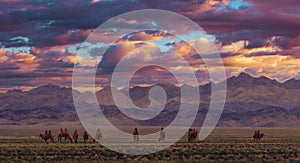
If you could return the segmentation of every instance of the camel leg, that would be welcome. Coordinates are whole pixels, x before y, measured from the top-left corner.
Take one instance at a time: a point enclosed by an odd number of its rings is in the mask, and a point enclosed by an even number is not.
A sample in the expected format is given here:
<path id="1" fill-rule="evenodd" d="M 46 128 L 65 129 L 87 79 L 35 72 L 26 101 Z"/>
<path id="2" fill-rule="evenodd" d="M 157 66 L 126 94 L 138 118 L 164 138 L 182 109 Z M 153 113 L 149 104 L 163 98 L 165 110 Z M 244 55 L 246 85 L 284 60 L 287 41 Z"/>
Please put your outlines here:
<path id="1" fill-rule="evenodd" d="M 60 143 L 62 143 L 61 139 L 63 138 L 59 136 L 58 139 Z"/>
<path id="2" fill-rule="evenodd" d="M 73 142 L 71 137 L 68 135 L 67 136 L 67 137 L 71 143 Z"/>

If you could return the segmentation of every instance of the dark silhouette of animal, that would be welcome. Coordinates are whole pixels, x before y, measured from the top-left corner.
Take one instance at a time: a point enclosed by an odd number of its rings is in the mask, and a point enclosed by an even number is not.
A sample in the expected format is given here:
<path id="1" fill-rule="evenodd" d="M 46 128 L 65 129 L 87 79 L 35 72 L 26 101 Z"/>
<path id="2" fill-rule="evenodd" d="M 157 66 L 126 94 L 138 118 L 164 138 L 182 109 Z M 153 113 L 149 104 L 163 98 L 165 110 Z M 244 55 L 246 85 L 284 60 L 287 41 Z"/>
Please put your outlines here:
<path id="1" fill-rule="evenodd" d="M 264 135 L 264 133 L 262 133 L 258 130 L 257 129 L 254 133 L 253 137 L 254 141 L 258 140 L 259 142 L 260 140 Z"/>
<path id="2" fill-rule="evenodd" d="M 85 131 L 83 135 L 84 142 L 87 142 L 88 141 L 88 137 L 89 137 L 86 131 Z"/>
<path id="3" fill-rule="evenodd" d="M 78 143 L 78 138 L 79 136 L 77 130 L 75 130 L 73 134 L 73 139 L 75 143 Z"/>
<path id="4" fill-rule="evenodd" d="M 70 142 L 72 142 L 72 139 L 69 133 L 68 134 L 66 127 L 63 131 L 62 127 L 60 131 L 59 130 L 58 139 L 60 143 L 61 141 L 61 140 L 64 136 L 65 140 L 68 139 L 69 139 Z"/>
<path id="5" fill-rule="evenodd" d="M 46 141 L 50 139 L 54 144 L 54 139 L 51 131 L 50 129 L 48 133 L 47 129 L 44 134 L 40 133 L 42 134 L 39 134 L 39 137 L 43 139 L 45 142 L 45 143 L 49 143 Z"/>
<path id="6" fill-rule="evenodd" d="M 195 141 L 198 135 L 198 133 L 195 129 L 191 129 L 191 127 L 188 132 L 188 142 Z"/>

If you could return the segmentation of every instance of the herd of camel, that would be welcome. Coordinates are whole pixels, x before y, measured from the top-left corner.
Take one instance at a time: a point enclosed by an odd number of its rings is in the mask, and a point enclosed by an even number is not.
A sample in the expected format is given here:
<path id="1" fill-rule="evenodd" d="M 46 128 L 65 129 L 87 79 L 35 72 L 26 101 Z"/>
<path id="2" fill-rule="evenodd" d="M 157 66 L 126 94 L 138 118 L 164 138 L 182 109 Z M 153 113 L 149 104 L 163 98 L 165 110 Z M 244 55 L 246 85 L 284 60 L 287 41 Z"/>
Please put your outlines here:
<path id="1" fill-rule="evenodd" d="M 78 141 L 79 135 L 77 130 L 74 131 L 72 137 L 71 136 L 68 132 L 66 128 L 64 129 L 61 128 L 58 134 L 58 142 L 62 142 L 62 138 L 64 138 L 65 142 L 67 139 L 71 142 L 78 143 Z M 46 144 L 48 140 L 52 141 L 54 144 L 54 137 L 51 131 L 52 130 L 46 130 L 45 132 L 40 134 L 39 137 L 42 138 Z M 199 132 L 195 129 L 190 128 L 187 134 L 188 142 L 191 142 L 197 140 L 198 133 Z M 258 130 L 257 129 L 254 133 L 253 137 L 254 141 L 260 141 L 260 139 L 265 135 L 262 133 Z M 98 140 L 100 140 L 102 139 L 102 134 L 99 128 L 96 132 L 95 138 L 92 139 L 93 142 L 96 142 L 96 138 Z M 135 128 L 133 132 L 133 137 L 134 141 L 139 141 L 139 136 L 137 128 Z M 86 131 L 84 131 L 83 138 L 84 142 L 87 142 L 89 138 L 89 136 Z M 161 128 L 161 132 L 159 140 L 160 141 L 164 140 L 165 134 L 163 130 L 163 128 Z"/>
<path id="2" fill-rule="evenodd" d="M 67 139 L 71 142 L 79 143 L 78 142 L 79 135 L 77 130 L 75 130 L 72 137 L 71 136 L 68 132 L 66 128 L 64 129 L 61 128 L 58 134 L 58 141 L 61 142 L 62 142 L 62 138 L 64 138 L 64 140 L 68 140 Z M 43 133 L 39 134 L 39 137 L 43 139 L 45 142 L 46 144 L 48 140 L 52 141 L 54 144 L 54 137 L 51 131 L 52 130 L 47 130 Z M 89 136 L 86 131 L 85 131 L 83 135 L 83 138 L 84 142 L 87 142 L 89 138 Z M 97 132 L 96 135 L 96 137 L 100 137 L 98 135 L 101 133 Z M 93 143 L 94 142 L 97 140 L 93 139 Z"/>

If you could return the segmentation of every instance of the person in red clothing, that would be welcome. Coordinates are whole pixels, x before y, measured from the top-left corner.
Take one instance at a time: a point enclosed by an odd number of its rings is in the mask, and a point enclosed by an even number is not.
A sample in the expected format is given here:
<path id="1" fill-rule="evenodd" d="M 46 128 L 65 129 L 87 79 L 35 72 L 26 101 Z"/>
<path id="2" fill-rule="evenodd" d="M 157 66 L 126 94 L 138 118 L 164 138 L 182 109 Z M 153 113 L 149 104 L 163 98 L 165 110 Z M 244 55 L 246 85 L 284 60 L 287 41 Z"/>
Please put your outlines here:
<path id="1" fill-rule="evenodd" d="M 86 131 L 85 131 L 83 135 L 84 142 L 86 143 L 88 140 L 88 135 Z"/>
<path id="2" fill-rule="evenodd" d="M 75 143 L 78 143 L 78 138 L 79 136 L 77 130 L 75 130 L 73 134 L 73 139 Z"/>

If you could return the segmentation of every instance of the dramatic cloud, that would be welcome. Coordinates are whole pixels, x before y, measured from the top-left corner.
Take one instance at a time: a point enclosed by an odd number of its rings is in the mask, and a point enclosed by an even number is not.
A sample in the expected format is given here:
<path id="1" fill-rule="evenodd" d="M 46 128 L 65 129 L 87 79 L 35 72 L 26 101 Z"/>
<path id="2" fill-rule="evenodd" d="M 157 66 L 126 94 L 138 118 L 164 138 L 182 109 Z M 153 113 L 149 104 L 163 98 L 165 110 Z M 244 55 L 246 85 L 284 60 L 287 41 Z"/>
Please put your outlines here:
<path id="1" fill-rule="evenodd" d="M 256 76 L 264 75 L 282 81 L 295 77 L 300 78 L 299 70 L 300 48 L 300 2 L 293 0 L 282 1 L 278 0 L 271 1 L 251 0 L 168 0 L 163 3 L 159 1 L 138 0 L 134 1 L 128 0 L 121 1 L 101 0 L 74 0 L 70 1 L 52 0 L 0 0 L 0 84 L 2 88 L 30 88 L 51 82 L 63 85 L 70 85 L 74 65 L 79 65 L 85 67 L 94 66 L 99 63 L 77 55 L 83 41 L 101 24 L 113 17 L 123 13 L 135 10 L 152 8 L 170 10 L 186 16 L 196 22 L 208 33 L 207 37 L 203 37 L 198 33 L 194 33 L 179 22 L 173 22 L 166 20 L 170 26 L 183 26 L 178 37 L 188 38 L 189 42 L 184 42 L 169 33 L 160 31 L 141 31 L 129 34 L 113 43 L 104 56 L 98 66 L 100 72 L 96 83 L 108 83 L 110 75 L 121 58 L 131 59 L 130 66 L 137 66 L 144 61 L 170 64 L 174 70 L 184 74 L 188 67 L 176 66 L 177 62 L 172 58 L 173 51 L 188 62 L 198 78 L 199 82 L 209 82 L 203 59 L 213 60 L 213 54 L 209 54 L 209 41 L 214 42 L 224 62 L 227 76 L 236 75 L 241 72 L 246 72 Z M 138 76 L 148 82 L 159 80 L 157 76 L 162 79 L 167 80 L 170 75 L 167 71 L 157 68 L 149 68 L 143 70 L 133 78 L 133 82 L 139 83 Z M 116 34 L 119 29 L 111 29 L 90 39 L 95 42 L 99 37 L 110 41 L 112 33 Z M 143 22 L 133 20 L 117 19 L 118 23 L 124 27 L 132 25 L 144 26 Z M 138 55 L 142 53 L 134 50 L 147 45 L 147 50 L 143 51 L 144 56 Z M 197 52 L 192 47 L 199 44 L 203 45 L 202 52 Z M 126 70 L 123 70 L 122 74 L 126 74 Z M 216 66 L 215 71 L 220 70 Z M 141 73 L 148 74 L 143 76 Z M 153 52 L 156 56 L 151 55 Z M 203 58 L 199 57 L 200 53 Z"/>

